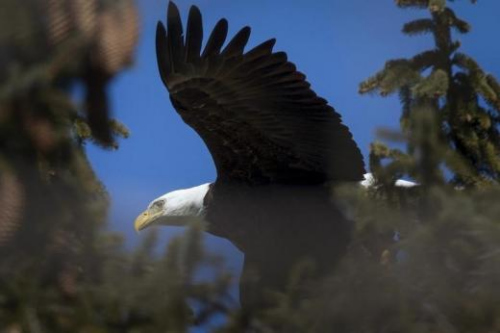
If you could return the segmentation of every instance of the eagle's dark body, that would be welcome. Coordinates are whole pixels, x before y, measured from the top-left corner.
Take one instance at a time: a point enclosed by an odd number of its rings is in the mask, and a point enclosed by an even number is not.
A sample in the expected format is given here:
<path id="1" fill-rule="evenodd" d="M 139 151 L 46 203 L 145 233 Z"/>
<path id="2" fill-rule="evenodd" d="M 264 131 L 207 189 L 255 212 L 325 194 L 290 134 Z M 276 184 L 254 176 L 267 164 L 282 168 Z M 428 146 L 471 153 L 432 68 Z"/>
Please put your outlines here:
<path id="1" fill-rule="evenodd" d="M 245 254 L 240 299 L 242 304 L 247 306 L 262 300 L 264 289 L 283 290 L 287 284 L 293 270 L 300 261 L 312 264 L 310 276 L 321 276 L 330 271 L 344 252 L 349 242 L 351 225 L 334 206 L 330 198 L 330 188 L 320 185 L 279 185 L 273 184 L 255 186 L 215 183 L 206 197 L 207 211 L 206 218 L 209 223 L 209 232 L 229 240 Z"/>
<path id="2" fill-rule="evenodd" d="M 160 22 L 158 26 L 156 43 L 159 69 L 163 81 L 169 91 L 172 103 L 183 120 L 199 134 L 206 144 L 213 158 L 217 171 L 217 180 L 211 187 L 205 199 L 208 232 L 229 240 L 245 254 L 245 264 L 241 287 L 242 303 L 246 305 L 256 302 L 264 288 L 283 289 L 293 265 L 303 258 L 312 261 L 318 273 L 326 272 L 339 258 L 348 244 L 351 225 L 340 213 L 331 200 L 331 185 L 339 182 L 363 180 L 364 167 L 361 155 L 347 127 L 342 124 L 340 117 L 327 102 L 312 91 L 303 74 L 297 71 L 284 52 L 273 52 L 274 40 L 267 41 L 245 53 L 244 48 L 249 38 L 250 28 L 245 27 L 223 48 L 227 34 L 227 20 L 218 21 L 202 52 L 203 33 L 201 15 L 196 7 L 191 7 L 185 36 L 177 8 L 170 2 L 166 30 Z"/>

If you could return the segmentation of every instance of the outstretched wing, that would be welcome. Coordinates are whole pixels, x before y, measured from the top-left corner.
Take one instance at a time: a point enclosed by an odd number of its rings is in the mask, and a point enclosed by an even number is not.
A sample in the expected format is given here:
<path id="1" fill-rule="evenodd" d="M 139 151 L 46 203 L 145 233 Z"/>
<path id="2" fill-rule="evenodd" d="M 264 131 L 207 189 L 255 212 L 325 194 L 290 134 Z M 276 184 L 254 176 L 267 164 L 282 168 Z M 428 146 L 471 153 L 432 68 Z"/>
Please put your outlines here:
<path id="1" fill-rule="evenodd" d="M 243 28 L 222 48 L 227 36 L 228 24 L 224 18 L 216 24 L 202 52 L 203 29 L 201 15 L 198 8 L 194 6 L 190 9 L 185 38 L 178 8 L 170 2 L 167 17 L 167 30 L 159 21 L 156 36 L 156 48 L 158 64 L 161 77 L 170 94 L 171 101 L 183 120 L 199 134 L 206 144 L 213 158 L 218 174 L 218 181 L 238 181 L 252 183 L 320 183 L 326 181 L 357 181 L 363 179 L 364 168 L 362 156 L 347 127 L 342 124 L 340 117 L 327 102 L 312 91 L 303 74 L 297 71 L 295 65 L 288 62 L 285 52 L 273 52 L 274 39 L 269 40 L 244 53 L 250 33 L 250 27 Z"/>

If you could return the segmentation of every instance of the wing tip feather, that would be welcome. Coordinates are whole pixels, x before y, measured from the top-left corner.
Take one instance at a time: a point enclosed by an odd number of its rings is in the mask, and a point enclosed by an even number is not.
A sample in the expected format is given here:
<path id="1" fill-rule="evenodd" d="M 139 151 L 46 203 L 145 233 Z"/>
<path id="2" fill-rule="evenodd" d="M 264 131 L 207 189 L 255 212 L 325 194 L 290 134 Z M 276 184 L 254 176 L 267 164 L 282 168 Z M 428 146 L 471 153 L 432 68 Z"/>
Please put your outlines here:
<path id="1" fill-rule="evenodd" d="M 174 15 L 176 15 L 178 18 L 180 15 L 180 14 L 179 10 L 177 6 L 173 1 L 169 1 L 167 9 L 167 18 L 169 18 Z"/>
<path id="2" fill-rule="evenodd" d="M 189 15 L 197 15 L 201 16 L 201 12 L 199 8 L 199 7 L 195 6 L 197 5 L 192 5 L 190 8 Z"/>
<path id="3" fill-rule="evenodd" d="M 194 5 L 190 7 L 187 24 L 187 28 L 185 40 L 186 49 L 185 52 L 185 61 L 189 62 L 193 62 L 200 57 L 201 50 L 203 38 L 203 25 L 201 12 L 197 6 Z"/>
<path id="4" fill-rule="evenodd" d="M 216 24 L 211 33 L 206 45 L 203 51 L 202 56 L 204 58 L 214 55 L 219 55 L 221 49 L 227 37 L 228 29 L 228 22 L 226 18 L 221 18 Z"/>
<path id="5" fill-rule="evenodd" d="M 248 42 L 251 32 L 251 26 L 245 26 L 241 29 L 240 29 L 227 45 L 221 53 L 224 57 L 229 57 L 237 55 L 243 55 L 244 49 Z"/>
<path id="6" fill-rule="evenodd" d="M 158 21 L 156 28 L 156 38 L 155 42 L 157 62 L 160 76 L 162 80 L 165 85 L 167 84 L 168 68 L 169 64 L 167 48 L 166 33 L 166 29 L 162 22 Z"/>

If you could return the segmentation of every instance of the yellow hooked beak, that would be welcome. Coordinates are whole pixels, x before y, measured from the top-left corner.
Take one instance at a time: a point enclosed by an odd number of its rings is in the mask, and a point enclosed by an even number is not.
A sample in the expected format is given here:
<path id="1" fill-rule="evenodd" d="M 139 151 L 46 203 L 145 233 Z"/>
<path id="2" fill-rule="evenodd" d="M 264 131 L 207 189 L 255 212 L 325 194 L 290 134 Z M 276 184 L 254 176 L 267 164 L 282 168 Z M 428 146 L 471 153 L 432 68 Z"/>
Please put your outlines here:
<path id="1" fill-rule="evenodd" d="M 151 225 L 159 214 L 150 214 L 148 210 L 147 210 L 143 212 L 135 219 L 134 226 L 134 227 L 137 233 L 138 232 L 146 228 Z"/>

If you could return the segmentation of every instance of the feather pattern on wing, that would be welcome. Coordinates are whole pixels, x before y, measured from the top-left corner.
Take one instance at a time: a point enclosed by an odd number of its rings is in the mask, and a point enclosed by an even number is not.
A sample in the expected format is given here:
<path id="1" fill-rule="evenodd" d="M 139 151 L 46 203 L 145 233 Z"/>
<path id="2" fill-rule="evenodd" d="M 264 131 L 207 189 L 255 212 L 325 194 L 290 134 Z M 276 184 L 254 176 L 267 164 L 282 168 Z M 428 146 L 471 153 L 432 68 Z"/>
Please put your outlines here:
<path id="1" fill-rule="evenodd" d="M 270 39 L 245 53 L 244 49 L 250 36 L 250 27 L 244 27 L 223 48 L 228 32 L 228 23 L 224 18 L 217 23 L 202 52 L 203 29 L 200 11 L 194 5 L 190 10 L 185 38 L 178 9 L 170 2 L 167 15 L 167 30 L 160 22 L 157 27 L 156 44 L 157 58 L 161 78 L 170 93 L 171 101 L 183 120 L 197 132 L 207 145 L 216 166 L 219 181 L 231 181 L 263 184 L 268 183 L 313 184 L 328 181 L 357 181 L 363 178 L 364 168 L 361 154 L 346 126 L 342 124 L 340 116 L 324 99 L 317 96 L 310 88 L 304 74 L 297 71 L 295 65 L 288 61 L 286 52 L 272 52 L 276 40 Z"/>

